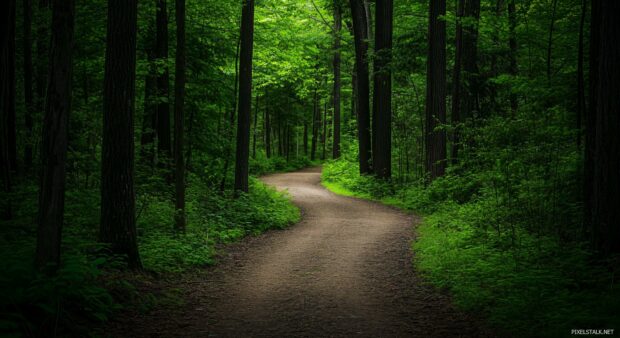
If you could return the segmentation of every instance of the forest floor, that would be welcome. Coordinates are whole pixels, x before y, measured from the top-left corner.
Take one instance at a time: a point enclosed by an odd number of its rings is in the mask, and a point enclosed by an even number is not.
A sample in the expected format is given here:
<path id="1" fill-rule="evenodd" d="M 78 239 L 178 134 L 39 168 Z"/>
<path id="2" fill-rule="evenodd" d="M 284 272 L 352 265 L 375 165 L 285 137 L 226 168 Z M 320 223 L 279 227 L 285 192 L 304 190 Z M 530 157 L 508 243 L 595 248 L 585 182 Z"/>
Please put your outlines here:
<path id="1" fill-rule="evenodd" d="M 333 194 L 320 185 L 320 167 L 295 172 L 265 176 L 262 180 L 280 190 L 287 190 L 302 211 L 302 221 L 286 230 L 273 231 L 227 246 L 215 266 L 204 269 L 178 280 L 168 281 L 168 286 L 180 289 L 185 302 L 180 306 L 158 306 L 146 314 L 128 314 L 112 322 L 103 335 L 130 337 L 346 337 L 354 336 L 389 337 L 487 337 L 492 335 L 480 325 L 480 320 L 454 309 L 448 296 L 424 282 L 412 266 L 411 242 L 414 236 L 412 226 L 419 218 L 377 203 Z"/>

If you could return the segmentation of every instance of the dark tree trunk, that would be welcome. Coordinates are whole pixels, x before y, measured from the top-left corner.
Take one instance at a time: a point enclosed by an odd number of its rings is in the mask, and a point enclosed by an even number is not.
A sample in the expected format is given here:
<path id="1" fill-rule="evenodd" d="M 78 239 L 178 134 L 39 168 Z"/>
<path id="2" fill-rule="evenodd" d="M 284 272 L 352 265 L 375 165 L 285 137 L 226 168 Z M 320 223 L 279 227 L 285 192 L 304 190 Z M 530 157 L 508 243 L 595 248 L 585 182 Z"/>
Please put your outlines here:
<path id="1" fill-rule="evenodd" d="M 304 121 L 303 132 L 303 148 L 304 156 L 306 156 L 307 158 L 308 152 L 308 125 L 307 121 Z"/>
<path id="2" fill-rule="evenodd" d="M 393 4 L 392 0 L 377 0 L 376 6 L 375 49 L 376 56 L 374 66 L 375 73 L 374 78 L 374 100 L 375 104 L 373 109 L 376 116 L 374 120 L 376 124 L 373 128 L 374 133 L 373 138 L 373 169 L 377 177 L 387 179 L 391 178 L 391 117 L 392 113 L 391 100 L 391 73 L 390 68 L 392 48 Z"/>
<path id="3" fill-rule="evenodd" d="M 175 217 L 175 230 L 181 232 L 185 232 L 185 175 L 184 146 L 184 125 L 185 119 L 184 115 L 185 85 L 186 50 L 185 35 L 185 0 L 176 0 L 176 13 L 177 35 L 175 70 L 175 94 L 174 117 L 175 122 L 174 127 L 174 148 L 175 170 L 175 206 L 176 210 Z"/>
<path id="4" fill-rule="evenodd" d="M 579 29 L 578 51 L 577 62 L 577 104 L 576 119 L 577 137 L 576 139 L 577 147 L 581 149 L 582 133 L 581 129 L 582 127 L 582 119 L 585 113 L 586 108 L 585 101 L 585 85 L 583 65 L 584 59 L 584 29 L 587 6 L 587 0 L 582 0 L 582 5 Z"/>
<path id="5" fill-rule="evenodd" d="M 11 27 L 14 26 L 15 0 L 2 1 L 0 12 L 3 19 L 0 24 L 2 25 L 0 40 L 1 47 L 0 52 L 0 166 L 2 177 L 3 191 L 6 195 L 12 192 L 12 184 L 10 140 L 11 116 L 15 114 L 15 104 L 14 99 L 15 95 L 14 68 L 14 34 L 12 34 Z M 3 206 L 2 214 L 2 218 L 7 220 L 12 218 L 11 198 L 6 198 L 6 205 Z"/>
<path id="6" fill-rule="evenodd" d="M 518 74 L 517 54 L 518 50 L 516 35 L 516 24 L 517 26 L 516 11 L 515 0 L 510 0 L 508 4 L 509 32 L 509 46 L 510 50 L 509 54 L 510 70 L 510 74 L 515 78 Z M 511 87 L 510 100 L 511 112 L 514 118 L 518 109 L 518 98 Z"/>
<path id="7" fill-rule="evenodd" d="M 461 118 L 466 119 L 471 117 L 475 117 L 481 113 L 479 108 L 480 76 L 478 66 L 478 54 L 477 50 L 478 36 L 478 24 L 480 13 L 480 0 L 467 0 L 465 7 L 464 16 L 469 19 L 470 24 L 463 27 L 463 40 L 462 51 L 463 73 L 461 92 L 461 101 L 460 105 L 461 111 Z"/>
<path id="8" fill-rule="evenodd" d="M 459 156 L 460 138 L 460 127 L 461 119 L 460 115 L 461 105 L 461 86 L 462 88 L 461 78 L 463 46 L 463 30 L 462 21 L 464 16 L 466 0 L 459 0 L 458 2 L 455 38 L 455 53 L 454 68 L 452 82 L 452 114 L 451 118 L 453 130 L 452 143 L 452 152 L 451 157 L 452 163 L 456 164 Z"/>
<path id="9" fill-rule="evenodd" d="M 267 100 L 265 103 L 264 129 L 265 145 L 266 156 L 267 158 L 271 158 L 271 130 L 269 108 Z"/>
<path id="10" fill-rule="evenodd" d="M 620 133 L 620 95 L 620 66 L 618 62 L 620 58 L 620 26 L 617 21 L 620 16 L 620 2 L 613 0 L 601 0 L 601 11 L 599 61 L 597 85 L 595 152 L 593 191 L 592 228 L 595 241 L 595 248 L 605 254 L 616 253 L 620 252 L 620 225 L 618 221 L 620 217 L 620 175 Z"/>
<path id="11" fill-rule="evenodd" d="M 159 69 L 157 80 L 158 97 L 157 104 L 158 117 L 157 136 L 159 153 L 163 156 L 162 160 L 170 159 L 171 153 L 171 137 L 170 115 L 169 92 L 169 81 L 168 54 L 168 27 L 167 0 L 157 0 L 156 31 L 156 56 L 160 65 L 164 69 Z"/>
<path id="12" fill-rule="evenodd" d="M 547 66 L 546 68 L 548 84 L 551 85 L 552 65 L 552 55 L 553 37 L 556 19 L 557 7 L 558 0 L 552 0 L 552 10 L 551 14 L 549 31 L 548 35 L 547 50 L 547 59 L 546 57 Z"/>
<path id="13" fill-rule="evenodd" d="M 137 244 L 135 209 L 134 172 L 134 135 L 133 122 L 135 91 L 137 12 L 137 0 L 108 0 L 107 44 L 105 60 L 103 108 L 104 109 L 103 132 L 101 194 L 101 219 L 100 238 L 101 242 L 109 244 L 112 253 L 126 255 L 129 268 L 140 269 L 141 265 Z"/>
<path id="14" fill-rule="evenodd" d="M 334 1 L 334 28 L 335 32 L 334 41 L 333 70 L 334 74 L 333 95 L 334 114 L 333 117 L 333 137 L 332 156 L 335 160 L 340 157 L 340 131 L 341 123 L 340 119 L 341 115 L 341 54 L 340 50 L 341 44 L 341 37 L 340 37 L 342 25 L 341 8 L 337 1 Z"/>
<path id="15" fill-rule="evenodd" d="M 148 59 L 148 71 L 145 77 L 144 111 L 142 127 L 141 142 L 141 157 L 145 162 L 152 166 L 154 165 L 156 148 L 154 143 L 156 135 L 156 129 L 158 124 L 157 105 L 155 102 L 157 97 L 157 81 L 155 73 L 156 72 L 154 64 L 155 56 L 153 49 L 149 49 L 146 51 Z"/>
<path id="16" fill-rule="evenodd" d="M 313 162 L 316 158 L 316 153 L 320 127 L 321 123 L 321 118 L 318 104 L 318 100 L 317 87 L 314 91 L 313 102 L 313 119 L 312 124 L 313 122 L 312 128 L 313 126 L 312 132 L 311 155 L 311 159 Z"/>
<path id="17" fill-rule="evenodd" d="M 8 33 L 7 46 L 7 80 L 8 88 L 6 100 L 7 104 L 3 107 L 6 111 L 7 125 L 7 139 L 9 164 L 11 170 L 16 171 L 17 169 L 17 153 L 16 130 L 16 115 L 15 104 L 16 90 L 15 67 L 15 62 L 16 52 L 15 48 L 16 16 L 16 0 L 6 0 L 8 3 L 7 21 L 6 21 Z"/>
<path id="18" fill-rule="evenodd" d="M 53 5 L 50 70 L 44 121 L 43 125 L 42 164 L 40 181 L 37 241 L 35 260 L 37 267 L 42 268 L 51 266 L 56 269 L 60 262 L 61 237 L 64 214 L 65 186 L 65 174 L 68 140 L 68 120 L 70 112 L 71 97 L 72 61 L 74 26 L 74 0 L 54 0 Z"/>
<path id="19" fill-rule="evenodd" d="M 39 0 L 38 7 L 37 16 L 36 51 L 37 55 L 36 68 L 36 92 L 35 109 L 39 117 L 43 115 L 46 88 L 47 84 L 47 76 L 48 74 L 47 67 L 49 60 L 48 54 L 49 40 L 48 31 L 49 27 L 47 18 L 49 14 L 49 5 L 48 0 Z"/>
<path id="20" fill-rule="evenodd" d="M 601 7 L 601 1 L 591 1 L 591 18 L 589 56 L 589 103 L 585 118 L 585 129 L 586 133 L 585 137 L 584 156 L 583 206 L 584 214 L 584 230 L 590 231 L 592 220 L 594 173 L 596 133 L 597 111 L 599 71 L 599 59 L 601 40 L 600 34 L 602 10 Z"/>
<path id="21" fill-rule="evenodd" d="M 244 0 L 242 12 L 241 31 L 240 68 L 238 124 L 237 133 L 236 161 L 235 170 L 235 193 L 244 192 L 248 193 L 249 189 L 248 177 L 249 173 L 249 147 L 250 131 L 251 113 L 252 79 L 253 36 L 254 28 L 254 0 Z"/>
<path id="22" fill-rule="evenodd" d="M 323 114 L 323 123 L 322 144 L 322 154 L 321 159 L 324 160 L 326 159 L 326 155 L 327 135 L 327 103 L 325 103 Z"/>
<path id="23" fill-rule="evenodd" d="M 31 37 L 32 25 L 32 0 L 23 0 L 23 61 L 24 83 L 25 113 L 25 139 L 26 137 L 24 152 L 24 165 L 26 170 L 31 170 L 33 159 L 33 144 L 34 140 L 33 133 L 33 112 L 35 108 L 34 106 L 33 93 L 33 73 L 32 50 L 32 41 Z"/>
<path id="24" fill-rule="evenodd" d="M 445 174 L 446 160 L 446 136 L 445 131 L 435 129 L 440 125 L 445 124 L 446 112 L 446 52 L 445 48 L 446 38 L 446 33 L 445 20 L 438 18 L 445 15 L 446 11 L 446 5 L 445 0 L 431 0 L 429 14 L 429 46 L 427 80 L 427 93 L 426 124 L 425 128 L 426 138 L 425 142 L 426 146 L 426 159 L 425 163 L 426 171 L 432 180 Z"/>
<path id="25" fill-rule="evenodd" d="M 253 132 L 252 153 L 252 157 L 256 159 L 256 152 L 257 132 L 258 121 L 259 107 L 259 95 L 256 95 L 255 104 L 255 112 L 254 117 Z"/>
<path id="26" fill-rule="evenodd" d="M 368 40 L 368 36 L 367 17 L 363 1 L 361 0 L 350 0 L 354 34 L 356 66 L 356 103 L 359 147 L 359 160 L 360 174 L 364 175 L 371 172 L 370 164 L 371 156 L 370 114 L 369 98 L 370 94 L 369 89 Z"/>

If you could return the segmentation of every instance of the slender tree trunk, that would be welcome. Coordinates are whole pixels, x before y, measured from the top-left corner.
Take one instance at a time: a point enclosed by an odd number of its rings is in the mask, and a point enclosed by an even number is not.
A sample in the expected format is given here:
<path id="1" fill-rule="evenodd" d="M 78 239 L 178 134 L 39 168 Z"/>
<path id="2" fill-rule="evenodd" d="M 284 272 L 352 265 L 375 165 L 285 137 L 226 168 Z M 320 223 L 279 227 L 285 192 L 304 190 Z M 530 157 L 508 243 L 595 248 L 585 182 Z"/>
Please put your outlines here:
<path id="1" fill-rule="evenodd" d="M 17 154 L 16 125 L 16 104 L 15 100 L 16 96 L 15 62 L 16 52 L 15 40 L 16 26 L 16 0 L 4 0 L 9 2 L 8 7 L 8 17 L 7 21 L 8 27 L 7 65 L 8 85 L 8 90 L 7 105 L 3 107 L 6 111 L 7 121 L 7 134 L 8 152 L 10 168 L 13 171 L 17 171 Z"/>
<path id="2" fill-rule="evenodd" d="M 156 47 L 159 66 L 164 68 L 158 71 L 157 81 L 158 97 L 158 102 L 157 106 L 158 114 L 157 138 L 158 142 L 158 150 L 164 161 L 171 159 L 171 137 L 169 91 L 169 78 L 168 57 L 168 27 L 167 0 L 157 0 L 156 31 Z"/>
<path id="3" fill-rule="evenodd" d="M 516 23 L 517 25 L 515 0 L 509 0 L 508 7 L 509 29 L 509 46 L 510 50 L 509 55 L 510 69 L 510 73 L 513 77 L 514 80 L 518 74 L 517 54 L 518 50 L 516 35 Z M 518 99 L 511 85 L 510 99 L 510 103 L 512 115 L 514 117 L 518 109 Z"/>
<path id="4" fill-rule="evenodd" d="M 0 167 L 2 176 L 3 192 L 8 196 L 12 191 L 12 184 L 10 140 L 11 116 L 15 114 L 14 97 L 15 90 L 14 73 L 14 47 L 14 34 L 12 34 L 11 26 L 14 26 L 15 0 L 8 0 L 1 3 L 0 12 L 3 19 L 0 23 L 3 27 L 0 31 L 0 43 L 2 48 L 0 50 Z M 12 218 L 12 210 L 10 198 L 6 198 L 6 203 L 3 207 L 2 214 L 2 218 L 7 220 Z"/>
<path id="5" fill-rule="evenodd" d="M 52 265 L 54 269 L 60 264 L 61 237 L 64 214 L 65 186 L 65 174 L 68 140 L 68 120 L 70 112 L 71 101 L 72 57 L 73 46 L 75 6 L 73 0 L 53 0 L 53 7 L 51 50 L 51 61 L 43 130 L 42 158 L 42 166 L 40 182 L 37 239 L 35 262 L 40 269 Z"/>
<path id="6" fill-rule="evenodd" d="M 314 91 L 313 102 L 313 122 L 312 120 L 313 126 L 312 132 L 311 155 L 311 159 L 313 162 L 316 158 L 316 153 L 319 133 L 319 129 L 321 124 L 320 117 L 321 119 L 318 103 L 318 98 L 317 87 Z"/>
<path id="7" fill-rule="evenodd" d="M 350 0 L 350 4 L 352 16 L 354 35 L 356 66 L 356 102 L 359 146 L 359 160 L 360 174 L 364 175 L 371 172 L 370 164 L 371 156 L 370 111 L 369 96 L 370 98 L 368 51 L 368 36 L 367 17 L 363 0 Z"/>
<path id="8" fill-rule="evenodd" d="M 255 110 L 254 119 L 253 132 L 252 153 L 252 157 L 256 159 L 256 152 L 257 132 L 258 121 L 259 109 L 259 96 L 257 93 L 255 101 Z"/>
<path id="9" fill-rule="evenodd" d="M 49 25 L 48 18 L 50 11 L 48 0 L 39 0 L 38 5 L 37 16 L 36 49 L 36 90 L 35 111 L 43 117 L 44 113 L 45 94 L 47 83 L 47 78 L 48 72 L 47 67 L 49 60 L 48 50 L 49 38 Z"/>
<path id="10" fill-rule="evenodd" d="M 446 32 L 445 21 L 439 18 L 445 15 L 446 11 L 446 5 L 445 0 L 431 0 L 429 14 L 429 47 L 427 81 L 427 96 L 426 119 L 426 138 L 425 142 L 426 146 L 426 162 L 425 160 L 426 171 L 432 180 L 445 174 L 446 160 L 446 133 L 442 130 L 436 130 L 437 127 L 445 123 L 446 113 L 446 52 L 445 48 L 446 36 Z"/>
<path id="11" fill-rule="evenodd" d="M 324 160 L 326 159 L 326 154 L 327 134 L 327 104 L 326 102 L 324 107 L 323 124 L 322 143 L 322 155 L 321 159 Z"/>
<path id="12" fill-rule="evenodd" d="M 460 106 L 462 119 L 479 116 L 481 113 L 479 108 L 480 82 L 480 77 L 478 65 L 478 25 L 480 13 L 480 0 L 467 0 L 464 14 L 471 22 L 463 28 L 463 41 L 462 52 L 463 72 L 461 100 Z"/>
<path id="13" fill-rule="evenodd" d="M 585 128 L 586 132 L 585 139 L 584 170 L 583 191 L 584 231 L 591 231 L 593 203 L 594 168 L 595 164 L 597 111 L 599 72 L 599 58 L 601 42 L 600 32 L 601 18 L 602 14 L 601 1 L 592 1 L 591 6 L 591 18 L 589 56 L 589 103 L 585 118 Z"/>
<path id="14" fill-rule="evenodd" d="M 155 57 L 154 51 L 149 48 L 146 52 L 148 59 L 148 71 L 145 77 L 144 107 L 141 140 L 141 157 L 144 162 L 152 166 L 155 164 L 156 147 L 154 143 L 156 136 L 156 130 L 158 123 L 157 104 L 155 103 L 157 96 L 157 79 L 155 74 L 156 70 L 154 65 Z"/>
<path id="15" fill-rule="evenodd" d="M 617 20 L 620 16 L 620 2 L 613 0 L 601 0 L 600 43 L 596 111 L 595 161 L 594 165 L 592 225 L 595 242 L 595 248 L 605 254 L 620 253 L 620 207 L 620 175 L 620 136 L 618 132 L 620 126 L 620 72 L 620 27 Z"/>
<path id="16" fill-rule="evenodd" d="M 557 4 L 558 0 L 552 0 L 552 10 L 551 14 L 549 32 L 548 36 L 547 51 L 547 56 L 546 61 L 547 65 L 546 69 L 548 84 L 551 85 L 552 65 L 552 55 L 553 37 L 556 18 L 557 8 Z"/>
<path id="17" fill-rule="evenodd" d="M 32 145 L 34 140 L 33 135 L 33 112 L 35 108 L 34 106 L 33 93 L 33 74 L 32 51 L 32 41 L 31 37 L 32 25 L 32 0 L 23 0 L 23 59 L 24 81 L 25 115 L 26 139 L 24 153 L 24 165 L 26 170 L 31 170 L 33 159 L 33 149 Z"/>
<path id="18" fill-rule="evenodd" d="M 233 103 L 230 111 L 229 120 L 229 124 L 228 142 L 226 145 L 225 151 L 226 151 L 222 175 L 222 179 L 220 185 L 220 191 L 223 192 L 225 191 L 227 175 L 230 163 L 234 133 L 235 114 L 237 110 L 238 101 L 239 75 L 239 60 L 240 54 L 241 34 L 238 39 L 235 57 L 235 72 L 233 94 Z"/>
<path id="19" fill-rule="evenodd" d="M 175 206 L 176 210 L 175 217 L 176 231 L 185 232 L 185 178 L 184 143 L 184 126 L 185 118 L 184 114 L 185 94 L 185 80 L 186 54 L 185 31 L 185 0 L 176 0 L 176 13 L 177 37 L 175 71 L 175 94 L 174 117 L 175 121 L 174 130 L 174 148 L 175 170 Z"/>
<path id="20" fill-rule="evenodd" d="M 375 72 L 374 79 L 374 100 L 375 104 L 374 106 L 376 127 L 374 127 L 373 169 L 378 178 L 389 179 L 391 176 L 391 118 L 392 114 L 391 97 L 391 73 L 390 68 L 392 48 L 393 4 L 392 0 L 376 0 L 376 10 L 375 45 L 376 57 L 374 67 Z"/>
<path id="21" fill-rule="evenodd" d="M 585 85 L 583 64 L 584 60 L 584 29 L 587 6 L 587 0 L 582 0 L 582 5 L 579 32 L 577 64 L 577 105 L 576 120 L 577 136 L 576 141 L 578 149 L 581 148 L 582 134 L 582 119 L 586 111 L 585 100 Z"/>
<path id="22" fill-rule="evenodd" d="M 462 22 L 464 15 L 465 4 L 466 0 L 458 0 L 457 19 L 455 37 L 455 55 L 453 76 L 452 83 L 452 125 L 453 129 L 452 144 L 452 150 L 451 159 L 453 164 L 457 163 L 459 155 L 460 139 L 460 126 L 461 120 L 460 116 L 461 104 L 461 89 L 462 85 L 461 81 L 461 77 L 463 46 L 463 29 Z"/>
<path id="23" fill-rule="evenodd" d="M 271 159 L 271 130 L 269 108 L 268 101 L 266 101 L 265 104 L 265 115 L 264 120 L 265 124 L 264 128 L 265 144 L 266 157 Z"/>
<path id="24" fill-rule="evenodd" d="M 240 70 L 239 95 L 239 105 L 236 156 L 235 177 L 235 193 L 244 192 L 248 193 L 249 189 L 248 177 L 249 173 L 249 147 L 251 112 L 252 76 L 253 40 L 254 24 L 254 0 L 244 0 L 242 12 L 241 35 Z"/>
<path id="25" fill-rule="evenodd" d="M 307 121 L 304 121 L 303 132 L 303 150 L 304 156 L 306 156 L 307 158 L 308 152 L 308 125 Z"/>
<path id="26" fill-rule="evenodd" d="M 126 255 L 129 269 L 141 269 L 141 264 L 137 244 L 135 209 L 134 170 L 134 134 L 133 121 L 135 90 L 137 11 L 137 0 L 108 0 L 107 43 L 105 61 L 103 106 L 104 111 L 103 130 L 101 196 L 101 219 L 100 238 L 101 242 L 109 244 L 112 253 Z"/>
<path id="27" fill-rule="evenodd" d="M 332 156 L 335 160 L 340 157 L 340 134 L 341 120 L 340 122 L 341 114 L 341 54 L 340 50 L 341 44 L 341 37 L 340 37 L 342 25 L 341 8 L 337 0 L 335 0 L 334 3 L 334 42 L 333 69 L 334 75 L 333 96 L 334 112 L 333 121 L 334 125 L 333 130 L 333 139 Z"/>

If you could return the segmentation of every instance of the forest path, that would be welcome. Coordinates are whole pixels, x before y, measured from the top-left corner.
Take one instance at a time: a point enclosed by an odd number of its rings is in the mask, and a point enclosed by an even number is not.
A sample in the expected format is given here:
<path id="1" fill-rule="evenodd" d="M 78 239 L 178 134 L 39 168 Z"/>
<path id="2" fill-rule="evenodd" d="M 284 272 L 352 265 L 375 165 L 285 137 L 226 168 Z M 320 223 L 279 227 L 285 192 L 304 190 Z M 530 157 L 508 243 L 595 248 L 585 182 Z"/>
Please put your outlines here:
<path id="1" fill-rule="evenodd" d="M 143 322 L 135 333 L 140 336 L 185 337 L 346 337 L 356 336 L 371 337 L 473 337 L 484 336 L 477 327 L 476 321 L 453 308 L 447 297 L 424 283 L 412 267 L 410 245 L 413 238 L 412 225 L 416 218 L 380 204 L 333 194 L 320 185 L 320 167 L 295 172 L 265 176 L 262 180 L 280 190 L 288 190 L 294 201 L 302 210 L 303 221 L 283 231 L 272 231 L 229 247 L 219 263 L 200 278 L 189 281 L 188 303 L 180 313 L 162 313 L 160 319 Z"/>

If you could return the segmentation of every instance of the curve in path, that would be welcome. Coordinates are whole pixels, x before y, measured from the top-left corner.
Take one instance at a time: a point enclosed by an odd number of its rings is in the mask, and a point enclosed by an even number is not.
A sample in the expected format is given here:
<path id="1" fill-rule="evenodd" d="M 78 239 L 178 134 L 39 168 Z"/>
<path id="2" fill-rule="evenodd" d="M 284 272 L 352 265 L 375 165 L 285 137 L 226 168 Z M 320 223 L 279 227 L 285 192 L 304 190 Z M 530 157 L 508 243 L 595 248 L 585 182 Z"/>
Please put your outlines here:
<path id="1" fill-rule="evenodd" d="M 163 336 L 177 326 L 177 336 L 254 337 L 470 337 L 483 336 L 473 320 L 452 307 L 447 297 L 424 283 L 412 267 L 410 246 L 413 236 L 412 223 L 418 221 L 415 217 L 376 203 L 337 195 L 326 190 L 320 183 L 320 167 L 291 173 L 270 175 L 261 179 L 280 190 L 287 190 L 302 211 L 303 221 L 283 231 L 273 231 L 230 248 L 220 264 L 210 270 L 207 277 L 194 281 L 186 312 L 175 316 L 174 324 L 165 329 L 160 326 L 156 333 Z"/>

